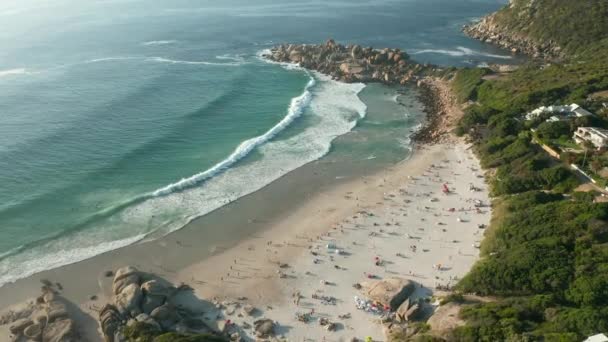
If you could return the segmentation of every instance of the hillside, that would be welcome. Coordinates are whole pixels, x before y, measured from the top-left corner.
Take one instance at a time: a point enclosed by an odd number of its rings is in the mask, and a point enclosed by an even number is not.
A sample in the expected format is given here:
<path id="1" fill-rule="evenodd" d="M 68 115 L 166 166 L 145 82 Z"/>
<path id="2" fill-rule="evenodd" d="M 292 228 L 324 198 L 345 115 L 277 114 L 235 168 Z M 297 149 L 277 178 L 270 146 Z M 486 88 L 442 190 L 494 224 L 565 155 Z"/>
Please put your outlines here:
<path id="1" fill-rule="evenodd" d="M 608 0 L 511 0 L 510 4 L 499 11 L 486 17 L 479 22 L 465 28 L 465 32 L 474 38 L 499 45 L 514 51 L 525 53 L 533 56 L 550 58 L 575 56 L 582 58 L 594 58 L 598 51 L 608 47 Z"/>
<path id="2" fill-rule="evenodd" d="M 527 63 L 514 72 L 492 74 L 492 69 L 459 69 L 451 79 L 453 92 L 466 109 L 456 133 L 467 134 L 488 173 L 494 201 L 493 220 L 482 244 L 482 258 L 458 286 L 461 292 L 493 297 L 493 301 L 462 305 L 460 316 L 467 324 L 452 331 L 448 341 L 580 341 L 594 333 L 608 333 L 608 275 L 608 203 L 596 201 L 597 192 L 578 192 L 580 177 L 575 177 L 567 164 L 574 162 L 579 164 L 586 159 L 598 165 L 592 169 L 600 169 L 608 165 L 608 152 L 585 149 L 585 153 L 562 152 L 559 159 L 550 157 L 536 142 L 551 143 L 570 141 L 574 131 L 581 126 L 608 128 L 607 97 L 603 96 L 608 88 L 608 0 L 512 0 L 508 6 L 464 30 L 473 37 L 538 57 L 559 60 L 550 64 Z M 573 103 L 577 103 L 593 112 L 595 116 L 564 121 L 525 120 L 524 114 L 537 107 Z"/>

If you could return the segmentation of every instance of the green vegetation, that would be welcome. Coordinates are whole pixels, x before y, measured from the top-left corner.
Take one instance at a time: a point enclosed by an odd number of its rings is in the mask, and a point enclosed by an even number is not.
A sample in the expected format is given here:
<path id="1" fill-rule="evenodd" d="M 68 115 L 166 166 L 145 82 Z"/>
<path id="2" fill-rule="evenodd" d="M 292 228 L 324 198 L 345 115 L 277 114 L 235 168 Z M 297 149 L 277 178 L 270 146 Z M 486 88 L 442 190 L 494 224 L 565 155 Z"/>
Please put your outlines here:
<path id="1" fill-rule="evenodd" d="M 455 72 L 452 83 L 455 94 L 461 103 L 469 103 L 456 131 L 457 135 L 468 134 L 484 168 L 492 170 L 489 181 L 495 201 L 493 222 L 481 246 L 482 258 L 458 285 L 460 291 L 495 297 L 493 301 L 463 305 L 461 315 L 467 324 L 454 330 L 450 340 L 461 341 L 581 341 L 587 336 L 608 330 L 608 203 L 594 203 L 595 193 L 571 192 L 578 184 L 577 178 L 565 167 L 566 163 L 577 163 L 595 177 L 608 166 L 608 153 L 586 148 L 586 153 L 562 152 L 561 161 L 551 157 L 533 141 L 540 141 L 559 150 L 575 147 L 570 138 L 578 126 L 608 127 L 602 104 L 589 95 L 608 88 L 608 2 L 601 0 L 570 1 L 552 0 L 516 0 L 512 6 L 507 6 L 496 15 L 496 23 L 514 32 L 524 33 L 538 42 L 553 42 L 562 48 L 567 58 L 563 63 L 543 65 L 528 63 L 511 73 L 488 79 L 485 69 L 466 69 Z M 531 121 L 522 120 L 525 113 L 540 106 L 569 104 L 573 101 L 601 115 L 597 118 L 582 118 L 561 122 L 546 122 L 547 116 Z"/>
<path id="2" fill-rule="evenodd" d="M 498 209 L 503 215 L 484 239 L 482 247 L 483 258 L 459 284 L 460 290 L 485 295 L 502 296 L 497 302 L 469 305 L 463 309 L 462 316 L 469 324 L 454 331 L 455 339 L 466 341 L 493 341 L 518 339 L 580 341 L 583 337 L 602 331 L 608 331 L 608 227 L 608 204 L 596 204 L 588 194 L 576 194 L 570 198 L 542 192 L 528 192 L 513 196 L 503 201 Z"/>
<path id="3" fill-rule="evenodd" d="M 463 103 L 469 100 L 474 100 L 476 97 L 477 86 L 481 84 L 483 76 L 484 76 L 492 72 L 488 69 L 482 68 L 475 68 L 471 69 L 462 69 L 457 72 L 454 78 L 455 90 L 455 94 L 459 102 Z"/>
<path id="4" fill-rule="evenodd" d="M 226 339 L 213 335 L 207 334 L 185 335 L 174 333 L 164 333 L 158 330 L 155 326 L 139 322 L 125 328 L 124 335 L 127 341 L 132 342 L 226 342 Z"/>
<path id="5" fill-rule="evenodd" d="M 575 1 L 553 0 L 516 0 L 512 6 L 507 6 L 496 15 L 496 22 L 510 31 L 526 35 L 537 42 L 547 42 L 552 41 L 564 49 L 565 53 L 583 55 L 587 53 L 596 53 L 604 50 L 608 43 L 608 3 L 604 0 L 581 0 Z"/>

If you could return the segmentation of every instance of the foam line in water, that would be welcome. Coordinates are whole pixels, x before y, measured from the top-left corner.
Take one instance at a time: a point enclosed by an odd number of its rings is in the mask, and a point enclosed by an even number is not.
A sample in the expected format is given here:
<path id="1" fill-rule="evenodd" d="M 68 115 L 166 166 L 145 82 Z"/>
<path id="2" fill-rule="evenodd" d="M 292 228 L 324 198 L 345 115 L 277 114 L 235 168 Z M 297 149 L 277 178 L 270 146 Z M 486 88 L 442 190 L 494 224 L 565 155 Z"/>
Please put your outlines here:
<path id="1" fill-rule="evenodd" d="M 32 73 L 30 72 L 24 68 L 16 68 L 14 69 L 0 70 L 0 77 L 10 76 L 15 75 L 24 75 Z"/>
<path id="2" fill-rule="evenodd" d="M 176 60 L 156 56 L 152 57 L 126 56 L 121 56 L 117 57 L 109 57 L 93 59 L 84 62 L 84 64 L 99 63 L 103 62 L 118 61 L 138 60 L 146 62 L 163 63 L 173 64 L 194 65 L 224 66 L 240 66 L 246 63 L 244 61 L 240 62 L 220 62 L 198 61 Z"/>
<path id="3" fill-rule="evenodd" d="M 177 40 L 157 40 L 153 41 L 148 41 L 141 44 L 141 45 L 148 46 L 152 46 L 165 45 L 174 44 L 178 42 Z"/>
<path id="4" fill-rule="evenodd" d="M 438 49 L 431 49 L 415 50 L 409 54 L 415 55 L 420 54 L 442 54 L 456 57 L 465 56 L 481 56 L 493 58 L 504 59 L 510 59 L 513 57 L 506 55 L 500 55 L 487 53 L 473 50 L 468 48 L 462 47 L 458 47 L 454 50 Z"/>
<path id="5" fill-rule="evenodd" d="M 28 250 L 23 253 L 31 254 L 27 261 L 19 265 L 19 270 L 15 269 L 13 265 L 7 264 L 5 260 L 0 263 L 0 286 L 32 275 L 40 272 L 66 265 L 73 264 L 103 253 L 107 252 L 133 244 L 145 238 L 143 234 L 125 239 L 105 242 L 92 246 L 81 248 L 76 248 L 70 247 L 52 254 L 48 254 L 43 257 L 33 255 L 38 252 L 33 249 Z"/>
<path id="6" fill-rule="evenodd" d="M 242 142 L 228 157 L 208 170 L 184 179 L 157 190 L 152 193 L 153 196 L 163 196 L 197 184 L 219 173 L 228 168 L 249 154 L 257 147 L 269 141 L 288 126 L 303 113 L 304 109 L 309 105 L 312 98 L 310 90 L 315 84 L 315 79 L 311 76 L 309 81 L 301 95 L 292 99 L 288 110 L 288 114 L 276 125 L 264 134 L 260 136 Z"/>

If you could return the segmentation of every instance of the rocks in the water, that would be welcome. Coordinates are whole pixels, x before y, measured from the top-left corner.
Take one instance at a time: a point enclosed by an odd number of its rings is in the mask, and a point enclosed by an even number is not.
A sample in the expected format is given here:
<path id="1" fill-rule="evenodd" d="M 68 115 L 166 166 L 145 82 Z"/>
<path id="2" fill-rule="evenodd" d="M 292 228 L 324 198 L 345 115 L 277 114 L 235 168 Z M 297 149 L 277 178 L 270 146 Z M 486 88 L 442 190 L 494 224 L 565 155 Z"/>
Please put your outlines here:
<path id="1" fill-rule="evenodd" d="M 114 301 L 119 311 L 123 314 L 130 314 L 131 316 L 135 316 L 141 312 L 141 304 L 143 296 L 141 289 L 138 284 L 130 284 L 124 288 L 114 297 Z"/>
<path id="2" fill-rule="evenodd" d="M 414 78 L 414 70 L 420 71 L 419 65 L 409 61 L 409 56 L 398 49 L 391 49 L 375 50 L 371 47 L 363 48 L 359 45 L 345 46 L 338 44 L 334 40 L 330 40 L 323 45 L 280 45 L 272 49 L 270 54 L 265 57 L 278 62 L 296 63 L 303 67 L 321 72 L 343 82 L 379 82 L 389 84 L 405 84 Z"/>
<path id="3" fill-rule="evenodd" d="M 269 319 L 262 319 L 254 321 L 254 329 L 256 337 L 261 338 L 266 338 L 274 336 L 275 332 L 275 330 L 274 332 L 275 326 L 273 321 Z"/>

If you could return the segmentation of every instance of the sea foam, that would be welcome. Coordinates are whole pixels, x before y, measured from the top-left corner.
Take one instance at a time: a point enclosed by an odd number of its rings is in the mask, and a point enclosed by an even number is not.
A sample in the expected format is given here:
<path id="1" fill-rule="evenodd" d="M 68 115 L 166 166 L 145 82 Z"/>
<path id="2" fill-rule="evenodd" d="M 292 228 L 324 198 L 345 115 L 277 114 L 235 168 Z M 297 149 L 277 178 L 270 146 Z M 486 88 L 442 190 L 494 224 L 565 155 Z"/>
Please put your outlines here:
<path id="1" fill-rule="evenodd" d="M 26 69 L 24 68 L 16 68 L 14 69 L 0 70 L 0 77 L 3 77 L 15 75 L 23 75 L 31 73 Z"/>
<path id="2" fill-rule="evenodd" d="M 171 44 L 175 44 L 179 41 L 175 40 L 157 40 L 153 41 L 148 41 L 141 44 L 141 45 L 148 46 L 167 45 Z"/>
<path id="3" fill-rule="evenodd" d="M 129 61 L 136 60 L 145 62 L 162 63 L 172 64 L 193 65 L 225 66 L 237 67 L 246 64 L 246 61 L 232 62 L 221 62 L 199 61 L 177 60 L 162 57 L 154 56 L 150 57 L 134 56 L 119 56 L 115 57 L 111 57 L 99 58 L 87 60 L 84 64 L 99 63 L 103 62 L 120 61 Z"/>
<path id="4" fill-rule="evenodd" d="M 295 119 L 301 115 L 305 107 L 309 105 L 311 98 L 310 88 L 314 86 L 317 81 L 311 76 L 309 81 L 301 95 L 292 99 L 287 114 L 282 120 L 263 135 L 244 141 L 225 159 L 211 168 L 203 172 L 181 180 L 175 183 L 166 186 L 153 192 L 153 196 L 162 196 L 185 188 L 196 184 L 215 175 L 220 172 L 228 168 L 238 161 L 245 157 L 257 147 L 267 142 L 292 123 Z"/>
<path id="5" fill-rule="evenodd" d="M 7 256 L 0 258 L 0 286 L 41 271 L 80 261 L 108 251 L 130 245 L 148 237 L 158 237 L 181 228 L 191 221 L 241 197 L 258 190 L 287 173 L 322 157 L 329 152 L 333 139 L 352 130 L 359 119 L 365 116 L 367 108 L 357 95 L 365 86 L 361 84 L 347 84 L 334 81 L 324 75 L 308 73 L 310 78 L 301 94 L 291 100 L 284 118 L 262 135 L 242 142 L 237 149 L 221 162 L 207 170 L 159 189 L 121 208 L 85 229 L 69 233 Z M 295 123 L 299 117 L 308 117 L 297 130 L 286 136 L 279 135 Z M 239 162 L 255 150 L 261 157 L 245 162 Z M 287 69 L 307 72 L 298 67 L 283 65 Z"/>
<path id="6" fill-rule="evenodd" d="M 456 57 L 463 56 L 481 56 L 493 58 L 504 59 L 510 59 L 513 57 L 508 55 L 504 55 L 492 54 L 474 50 L 468 48 L 462 47 L 458 47 L 454 50 L 438 49 L 429 49 L 415 50 L 409 53 L 412 55 L 423 54 L 442 54 Z"/>

